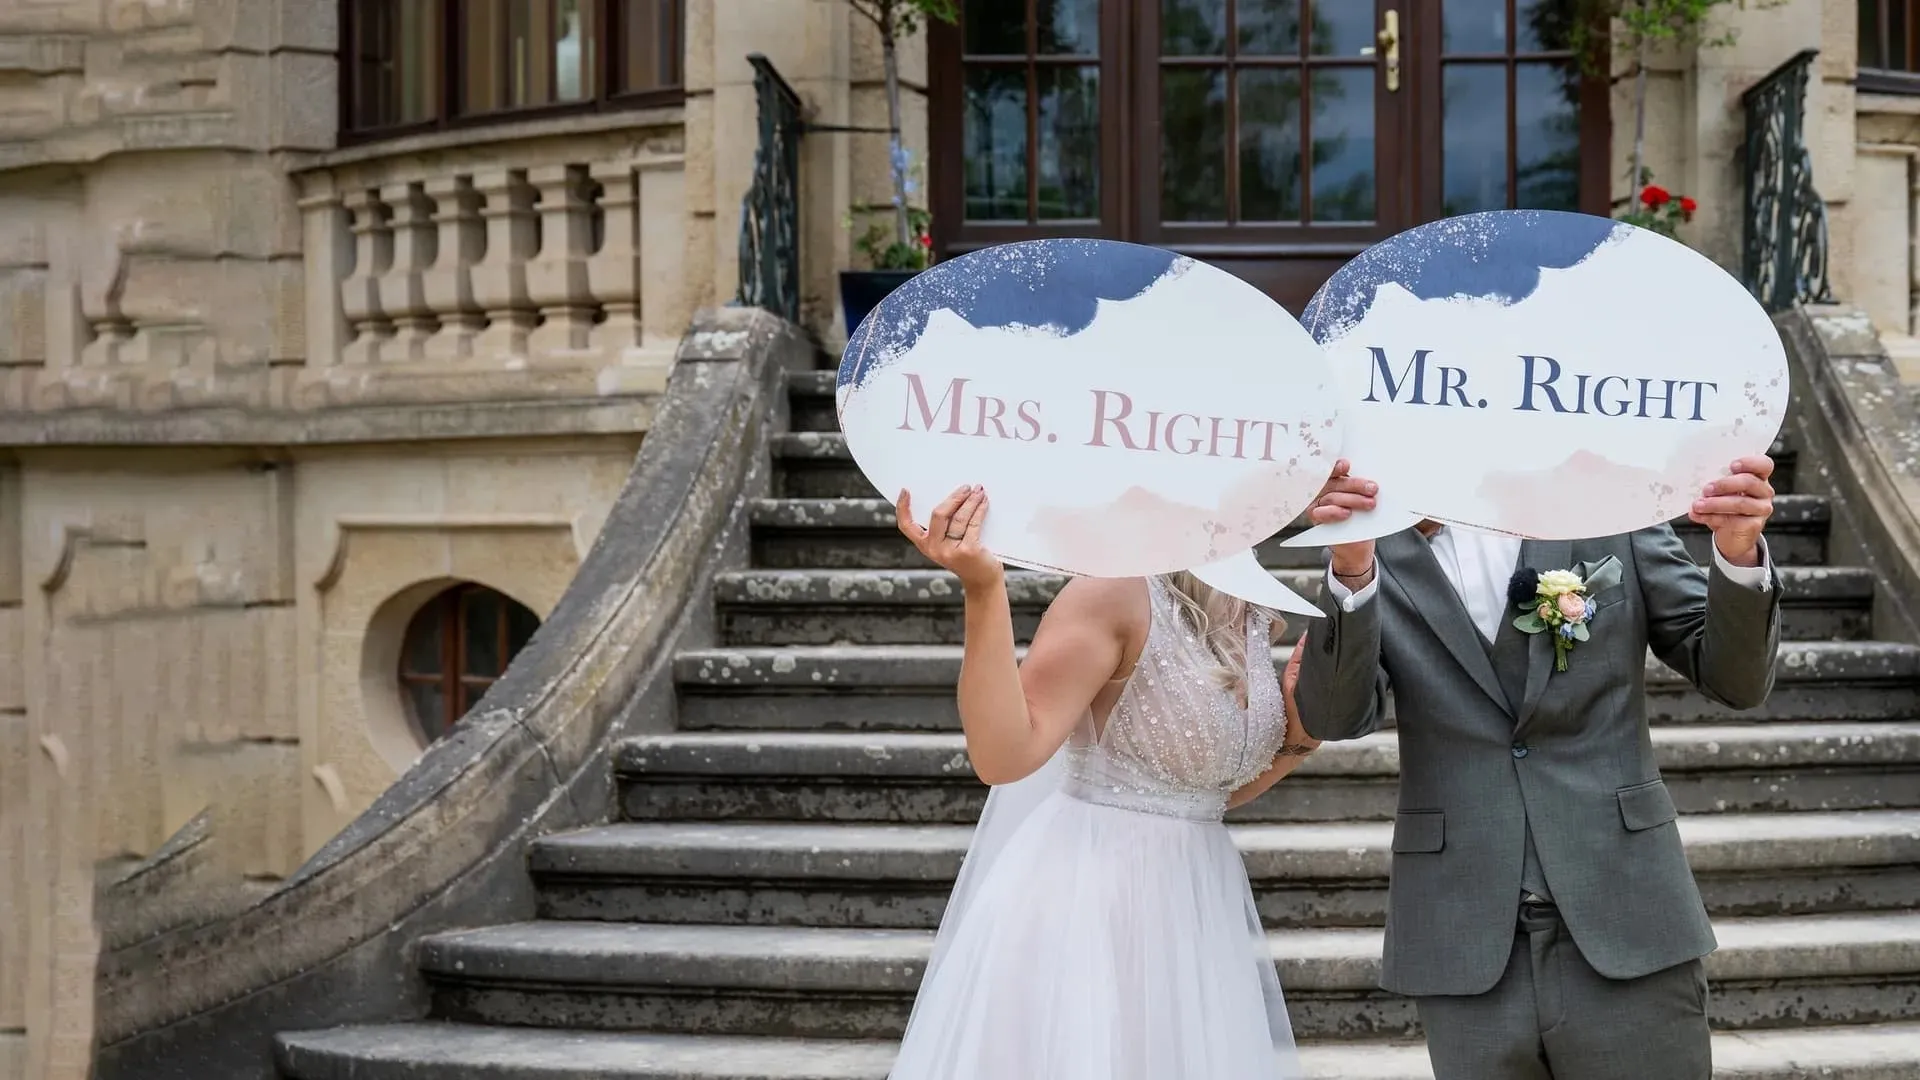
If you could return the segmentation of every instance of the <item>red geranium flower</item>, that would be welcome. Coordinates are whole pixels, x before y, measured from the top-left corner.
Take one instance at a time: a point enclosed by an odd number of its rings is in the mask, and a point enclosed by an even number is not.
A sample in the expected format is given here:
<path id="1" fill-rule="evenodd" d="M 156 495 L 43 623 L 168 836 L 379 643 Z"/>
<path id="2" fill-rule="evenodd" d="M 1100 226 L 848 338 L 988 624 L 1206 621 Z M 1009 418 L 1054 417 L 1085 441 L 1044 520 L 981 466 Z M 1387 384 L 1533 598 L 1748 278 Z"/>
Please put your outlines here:
<path id="1" fill-rule="evenodd" d="M 923 233 L 919 237 L 919 243 L 923 248 L 930 249 L 932 245 L 931 236 Z"/>
<path id="2" fill-rule="evenodd" d="M 1667 190 L 1657 185 L 1650 184 L 1644 187 L 1640 195 L 1641 200 L 1647 207 L 1657 209 L 1670 201 L 1672 197 Z"/>
<path id="3" fill-rule="evenodd" d="M 1682 196 L 1679 200 L 1679 205 L 1683 218 L 1689 221 L 1694 213 L 1697 209 L 1697 204 L 1695 200 L 1690 197 Z"/>

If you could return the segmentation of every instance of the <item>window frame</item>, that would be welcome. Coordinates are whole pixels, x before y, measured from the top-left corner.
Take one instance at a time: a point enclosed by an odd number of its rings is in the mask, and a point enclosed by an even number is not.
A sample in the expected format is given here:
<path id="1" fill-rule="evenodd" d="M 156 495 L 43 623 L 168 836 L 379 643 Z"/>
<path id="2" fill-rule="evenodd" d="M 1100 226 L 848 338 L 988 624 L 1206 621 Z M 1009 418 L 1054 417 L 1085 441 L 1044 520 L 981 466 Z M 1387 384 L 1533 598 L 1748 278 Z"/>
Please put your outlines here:
<path id="1" fill-rule="evenodd" d="M 525 611 L 533 620 L 533 633 L 542 625 L 538 614 L 506 593 L 477 582 L 465 581 L 445 587 L 428 598 L 409 618 L 402 631 L 400 656 L 395 668 L 395 686 L 401 698 L 402 709 L 421 744 L 428 747 L 451 734 L 465 716 L 505 674 L 518 652 L 512 643 L 514 607 Z M 471 674 L 466 670 L 468 598 L 480 593 L 491 594 L 499 610 L 496 628 L 500 672 L 493 675 Z M 439 672 L 411 670 L 409 662 L 414 633 L 426 618 L 437 624 Z M 441 694 L 441 709 L 439 717 L 420 716 L 410 691 L 414 685 L 437 685 Z"/>
<path id="2" fill-rule="evenodd" d="M 1856 46 L 1856 90 L 1872 93 L 1920 95 L 1920 26 L 1916 26 L 1914 20 L 1920 17 L 1920 5 L 1910 0 L 1871 0 L 1881 28 L 1886 30 L 1890 22 L 1889 9 L 1892 4 L 1904 4 L 1907 10 L 1907 47 L 1909 68 L 1896 68 L 1871 65 L 1858 58 Z M 1882 62 L 1886 62 L 1888 47 L 1887 34 L 1883 32 L 1875 35 L 1880 44 Z M 1860 26 L 1856 26 L 1856 41 L 1864 44 L 1866 36 Z"/>
<path id="3" fill-rule="evenodd" d="M 428 76 L 436 104 L 430 119 L 365 128 L 355 123 L 360 100 L 361 26 L 356 16 L 360 0 L 336 0 L 340 31 L 336 57 L 339 72 L 337 145 L 345 147 L 418 135 L 577 115 L 588 115 L 678 105 L 685 101 L 686 0 L 658 0 L 665 5 L 677 70 L 675 84 L 639 91 L 618 89 L 616 73 L 624 69 L 627 24 L 623 14 L 623 0 L 586 0 L 595 32 L 592 47 L 593 82 L 582 100 L 463 113 L 455 108 L 463 93 L 462 76 L 465 70 L 461 19 L 469 0 L 435 0 L 430 21 L 437 24 L 435 66 Z"/>

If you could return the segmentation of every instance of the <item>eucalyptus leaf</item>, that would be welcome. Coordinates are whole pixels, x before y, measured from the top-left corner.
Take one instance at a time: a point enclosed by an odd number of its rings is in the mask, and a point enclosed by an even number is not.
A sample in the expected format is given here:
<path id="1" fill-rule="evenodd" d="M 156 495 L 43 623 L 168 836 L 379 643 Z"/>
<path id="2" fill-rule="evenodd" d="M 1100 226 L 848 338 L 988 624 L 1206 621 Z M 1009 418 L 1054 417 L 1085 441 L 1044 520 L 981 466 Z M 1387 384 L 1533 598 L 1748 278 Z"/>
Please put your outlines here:
<path id="1" fill-rule="evenodd" d="M 1529 634 L 1541 633 L 1547 629 L 1547 625 L 1536 612 L 1530 611 L 1514 619 L 1512 624 L 1516 629 Z"/>
<path id="2" fill-rule="evenodd" d="M 1590 640 L 1590 631 L 1585 623 L 1574 624 L 1573 630 L 1574 640 L 1580 642 L 1585 642 Z"/>

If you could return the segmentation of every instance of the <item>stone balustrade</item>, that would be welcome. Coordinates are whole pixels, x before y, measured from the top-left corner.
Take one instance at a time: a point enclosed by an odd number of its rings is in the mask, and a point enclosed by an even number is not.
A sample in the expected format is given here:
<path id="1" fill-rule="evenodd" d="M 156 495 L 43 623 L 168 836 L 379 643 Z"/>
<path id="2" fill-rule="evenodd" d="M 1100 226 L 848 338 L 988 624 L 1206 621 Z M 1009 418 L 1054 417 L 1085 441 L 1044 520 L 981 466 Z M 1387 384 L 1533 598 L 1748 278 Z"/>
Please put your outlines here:
<path id="1" fill-rule="evenodd" d="M 682 112 L 674 107 L 454 130 L 213 171 L 186 158 L 161 170 L 132 159 L 104 161 L 88 186 L 21 180 L 0 188 L 0 332 L 0 443 L 333 442 L 428 436 L 620 431 L 644 428 L 691 313 Z"/>
<path id="2" fill-rule="evenodd" d="M 576 389 L 601 395 L 659 390 L 686 318 L 682 267 L 685 243 L 682 155 L 677 126 L 635 127 L 631 118 L 618 129 L 556 134 L 549 123 L 533 137 L 451 145 L 441 135 L 333 155 L 325 165 L 298 173 L 305 265 L 307 386 L 354 392 L 383 381 L 417 388 L 421 379 L 458 378 L 468 392 Z"/>

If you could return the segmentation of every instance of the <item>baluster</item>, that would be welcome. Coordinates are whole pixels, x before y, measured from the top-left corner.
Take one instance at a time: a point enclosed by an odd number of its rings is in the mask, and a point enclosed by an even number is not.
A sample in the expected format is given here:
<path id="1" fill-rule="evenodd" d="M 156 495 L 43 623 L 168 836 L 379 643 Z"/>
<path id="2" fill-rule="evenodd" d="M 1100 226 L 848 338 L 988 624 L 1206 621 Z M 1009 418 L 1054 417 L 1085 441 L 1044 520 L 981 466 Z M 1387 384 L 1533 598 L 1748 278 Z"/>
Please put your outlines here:
<path id="1" fill-rule="evenodd" d="M 379 295 L 382 309 L 395 325 L 394 340 L 384 359 L 389 361 L 418 360 L 424 356 L 425 346 L 437 329 L 437 321 L 424 293 L 423 275 L 434 262 L 435 236 L 432 223 L 432 207 L 419 183 L 401 183 L 386 186 L 380 196 L 391 212 L 391 263 L 379 280 Z"/>
<path id="2" fill-rule="evenodd" d="M 131 346 L 134 334 L 134 325 L 119 309 L 118 303 L 111 299 L 100 309 L 84 313 L 91 338 L 80 353 L 80 365 L 84 367 L 104 367 L 132 361 Z"/>
<path id="3" fill-rule="evenodd" d="M 488 325 L 475 341 L 475 354 L 491 360 L 525 357 L 528 337 L 538 318 L 528 296 L 526 266 L 536 247 L 535 222 L 532 210 L 532 193 L 521 170 L 494 170 L 475 175 L 474 186 L 485 201 L 481 212 L 485 220 L 486 246 L 484 257 L 471 273 L 475 299 L 485 312 Z"/>
<path id="4" fill-rule="evenodd" d="M 538 356 L 586 349 L 590 344 L 596 305 L 589 286 L 587 257 L 591 248 L 591 221 L 586 189 L 586 171 L 578 166 L 539 166 L 529 171 L 529 179 L 539 193 L 541 224 L 540 252 L 527 266 L 527 287 L 530 300 L 540 309 L 541 322 L 531 335 L 529 347 Z"/>
<path id="5" fill-rule="evenodd" d="M 116 237 L 110 255 L 112 261 L 104 267 L 96 267 L 86 275 L 81 292 L 81 312 L 87 326 L 89 337 L 78 358 L 82 367 L 104 367 L 135 361 L 131 348 L 135 330 L 133 322 L 122 309 L 127 272 L 126 255 L 120 244 L 123 234 Z"/>
<path id="6" fill-rule="evenodd" d="M 473 269 L 485 253 L 486 234 L 480 214 L 481 199 L 469 177 L 451 176 L 427 180 L 424 192 L 437 204 L 434 220 L 438 228 L 437 257 L 433 267 L 423 276 L 426 302 L 439 315 L 439 330 L 426 345 L 426 357 L 435 362 L 461 361 L 473 355 L 475 339 L 487 323 L 475 298 L 472 279 Z"/>
<path id="7" fill-rule="evenodd" d="M 329 185 L 327 189 L 302 199 L 306 303 L 305 307 L 306 353 L 309 368 L 337 365 L 350 334 L 342 308 L 344 282 L 351 270 L 354 242 L 340 197 Z"/>
<path id="8" fill-rule="evenodd" d="M 342 362 L 349 364 L 374 364 L 380 359 L 383 342 L 393 335 L 393 327 L 382 309 L 379 282 L 392 263 L 392 236 L 386 227 L 388 209 L 373 190 L 360 188 L 346 192 L 342 202 L 352 216 L 351 230 L 355 241 L 355 263 L 341 290 L 341 306 L 354 336 L 342 351 Z"/>
<path id="9" fill-rule="evenodd" d="M 599 184 L 604 236 L 600 248 L 587 262 L 590 291 L 606 312 L 605 320 L 593 330 L 594 346 L 605 351 L 609 358 L 617 360 L 622 351 L 642 345 L 640 235 L 638 225 L 638 177 L 631 163 L 594 163 L 591 178 Z"/>

